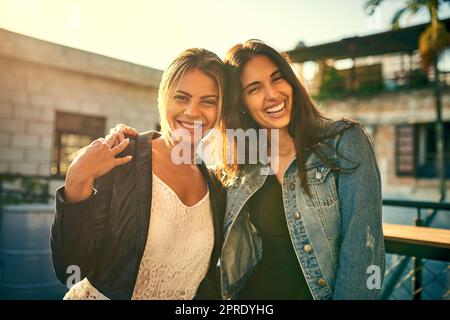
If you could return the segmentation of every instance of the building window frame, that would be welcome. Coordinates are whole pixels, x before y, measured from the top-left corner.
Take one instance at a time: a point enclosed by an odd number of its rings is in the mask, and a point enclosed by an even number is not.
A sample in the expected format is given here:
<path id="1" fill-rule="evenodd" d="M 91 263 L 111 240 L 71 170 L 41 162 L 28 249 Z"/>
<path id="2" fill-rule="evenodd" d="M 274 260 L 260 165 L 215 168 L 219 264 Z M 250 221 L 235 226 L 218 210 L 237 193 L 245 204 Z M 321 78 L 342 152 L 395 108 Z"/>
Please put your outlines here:
<path id="1" fill-rule="evenodd" d="M 51 175 L 52 177 L 59 178 L 65 177 L 66 171 L 62 167 L 67 167 L 69 163 L 66 152 L 64 150 L 75 146 L 64 145 L 63 140 L 72 140 L 72 145 L 74 140 L 80 139 L 79 145 L 75 142 L 76 149 L 81 148 L 96 139 L 105 135 L 106 122 L 106 118 L 100 116 L 96 116 L 81 114 L 57 111 L 55 116 L 54 137 L 54 142 L 52 150 Z"/>

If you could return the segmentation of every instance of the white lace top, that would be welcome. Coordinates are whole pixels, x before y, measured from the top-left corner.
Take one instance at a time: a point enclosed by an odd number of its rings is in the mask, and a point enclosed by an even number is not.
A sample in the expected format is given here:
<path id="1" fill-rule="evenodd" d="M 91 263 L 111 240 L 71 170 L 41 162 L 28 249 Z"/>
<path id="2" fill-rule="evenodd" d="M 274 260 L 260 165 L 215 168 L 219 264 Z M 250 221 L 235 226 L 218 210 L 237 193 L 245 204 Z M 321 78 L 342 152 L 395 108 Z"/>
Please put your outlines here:
<path id="1" fill-rule="evenodd" d="M 209 198 L 209 192 L 198 202 L 192 206 L 187 206 L 181 202 L 176 193 L 157 176 L 153 174 L 151 215 L 147 241 L 137 278 L 132 299 L 162 299 L 166 300 L 185 299 L 193 299 L 200 283 L 207 273 L 214 242 L 214 236 L 212 216 Z M 108 299 L 92 286 L 86 278 L 72 286 L 63 299 Z"/>

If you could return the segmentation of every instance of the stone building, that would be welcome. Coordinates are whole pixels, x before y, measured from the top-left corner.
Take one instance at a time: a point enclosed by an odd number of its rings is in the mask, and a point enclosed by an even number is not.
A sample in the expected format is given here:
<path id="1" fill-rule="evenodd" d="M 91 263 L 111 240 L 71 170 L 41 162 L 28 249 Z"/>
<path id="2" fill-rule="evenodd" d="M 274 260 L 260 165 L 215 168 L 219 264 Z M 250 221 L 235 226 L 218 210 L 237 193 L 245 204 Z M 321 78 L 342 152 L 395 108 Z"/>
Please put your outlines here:
<path id="1" fill-rule="evenodd" d="M 158 128 L 157 92 L 162 71 L 88 52 L 51 43 L 0 29 L 0 173 L 33 176 L 52 177 L 59 180 L 63 177 L 71 156 L 76 149 L 87 144 L 94 139 L 105 135 L 109 128 L 120 122 L 131 125 L 141 131 Z"/>

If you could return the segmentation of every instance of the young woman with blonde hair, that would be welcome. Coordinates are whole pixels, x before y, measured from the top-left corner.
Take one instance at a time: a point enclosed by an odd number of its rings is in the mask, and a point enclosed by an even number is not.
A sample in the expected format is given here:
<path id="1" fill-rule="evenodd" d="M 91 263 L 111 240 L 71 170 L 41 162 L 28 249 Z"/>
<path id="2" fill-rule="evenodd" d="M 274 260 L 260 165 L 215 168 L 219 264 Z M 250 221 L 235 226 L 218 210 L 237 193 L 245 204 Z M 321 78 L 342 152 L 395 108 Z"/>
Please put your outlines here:
<path id="1" fill-rule="evenodd" d="M 105 138 L 99 138 L 83 149 L 69 167 L 64 186 L 57 190 L 56 212 L 51 235 L 52 258 L 57 276 L 65 284 L 71 274 L 67 271 L 78 269 L 80 273 L 80 281 L 70 288 L 64 299 L 206 299 L 219 297 L 215 273 L 222 242 L 222 227 L 224 203 L 221 185 L 203 163 L 195 164 L 193 155 L 189 163 L 176 164 L 173 160 L 173 149 L 183 143 L 187 150 L 194 150 L 200 139 L 194 132 L 200 132 L 200 138 L 217 125 L 224 94 L 224 64 L 214 53 L 203 49 L 189 49 L 180 54 L 163 74 L 158 99 L 162 132 L 150 131 L 137 135 L 131 128 L 114 130 Z"/>

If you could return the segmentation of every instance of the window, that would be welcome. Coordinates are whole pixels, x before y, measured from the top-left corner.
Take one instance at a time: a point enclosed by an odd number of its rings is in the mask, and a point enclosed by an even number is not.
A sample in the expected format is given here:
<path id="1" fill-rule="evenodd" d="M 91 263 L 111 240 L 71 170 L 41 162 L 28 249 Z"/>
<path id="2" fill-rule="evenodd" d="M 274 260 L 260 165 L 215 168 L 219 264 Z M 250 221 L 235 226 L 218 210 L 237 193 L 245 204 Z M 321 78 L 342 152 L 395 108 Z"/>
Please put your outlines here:
<path id="1" fill-rule="evenodd" d="M 436 146 L 436 128 L 434 123 L 417 125 L 417 150 L 416 154 L 417 160 L 417 176 L 425 178 L 437 177 L 436 162 L 437 157 Z M 443 123 L 444 137 L 444 155 L 446 176 L 450 177 L 450 122 Z"/>
<path id="2" fill-rule="evenodd" d="M 76 151 L 77 151 L 99 137 L 104 136 L 106 119 L 101 117 L 89 116 L 61 112 L 57 112 L 55 122 L 55 130 L 52 156 L 51 175 L 61 176 L 65 175 L 69 165 L 76 155 Z"/>
<path id="3" fill-rule="evenodd" d="M 436 144 L 436 130 L 435 123 L 423 123 L 425 124 L 403 125 L 397 127 L 396 138 L 396 159 L 397 175 L 402 176 L 414 176 L 420 178 L 437 178 L 436 159 L 437 159 Z M 443 122 L 444 138 L 444 152 L 446 177 L 450 179 L 450 122 Z"/>

